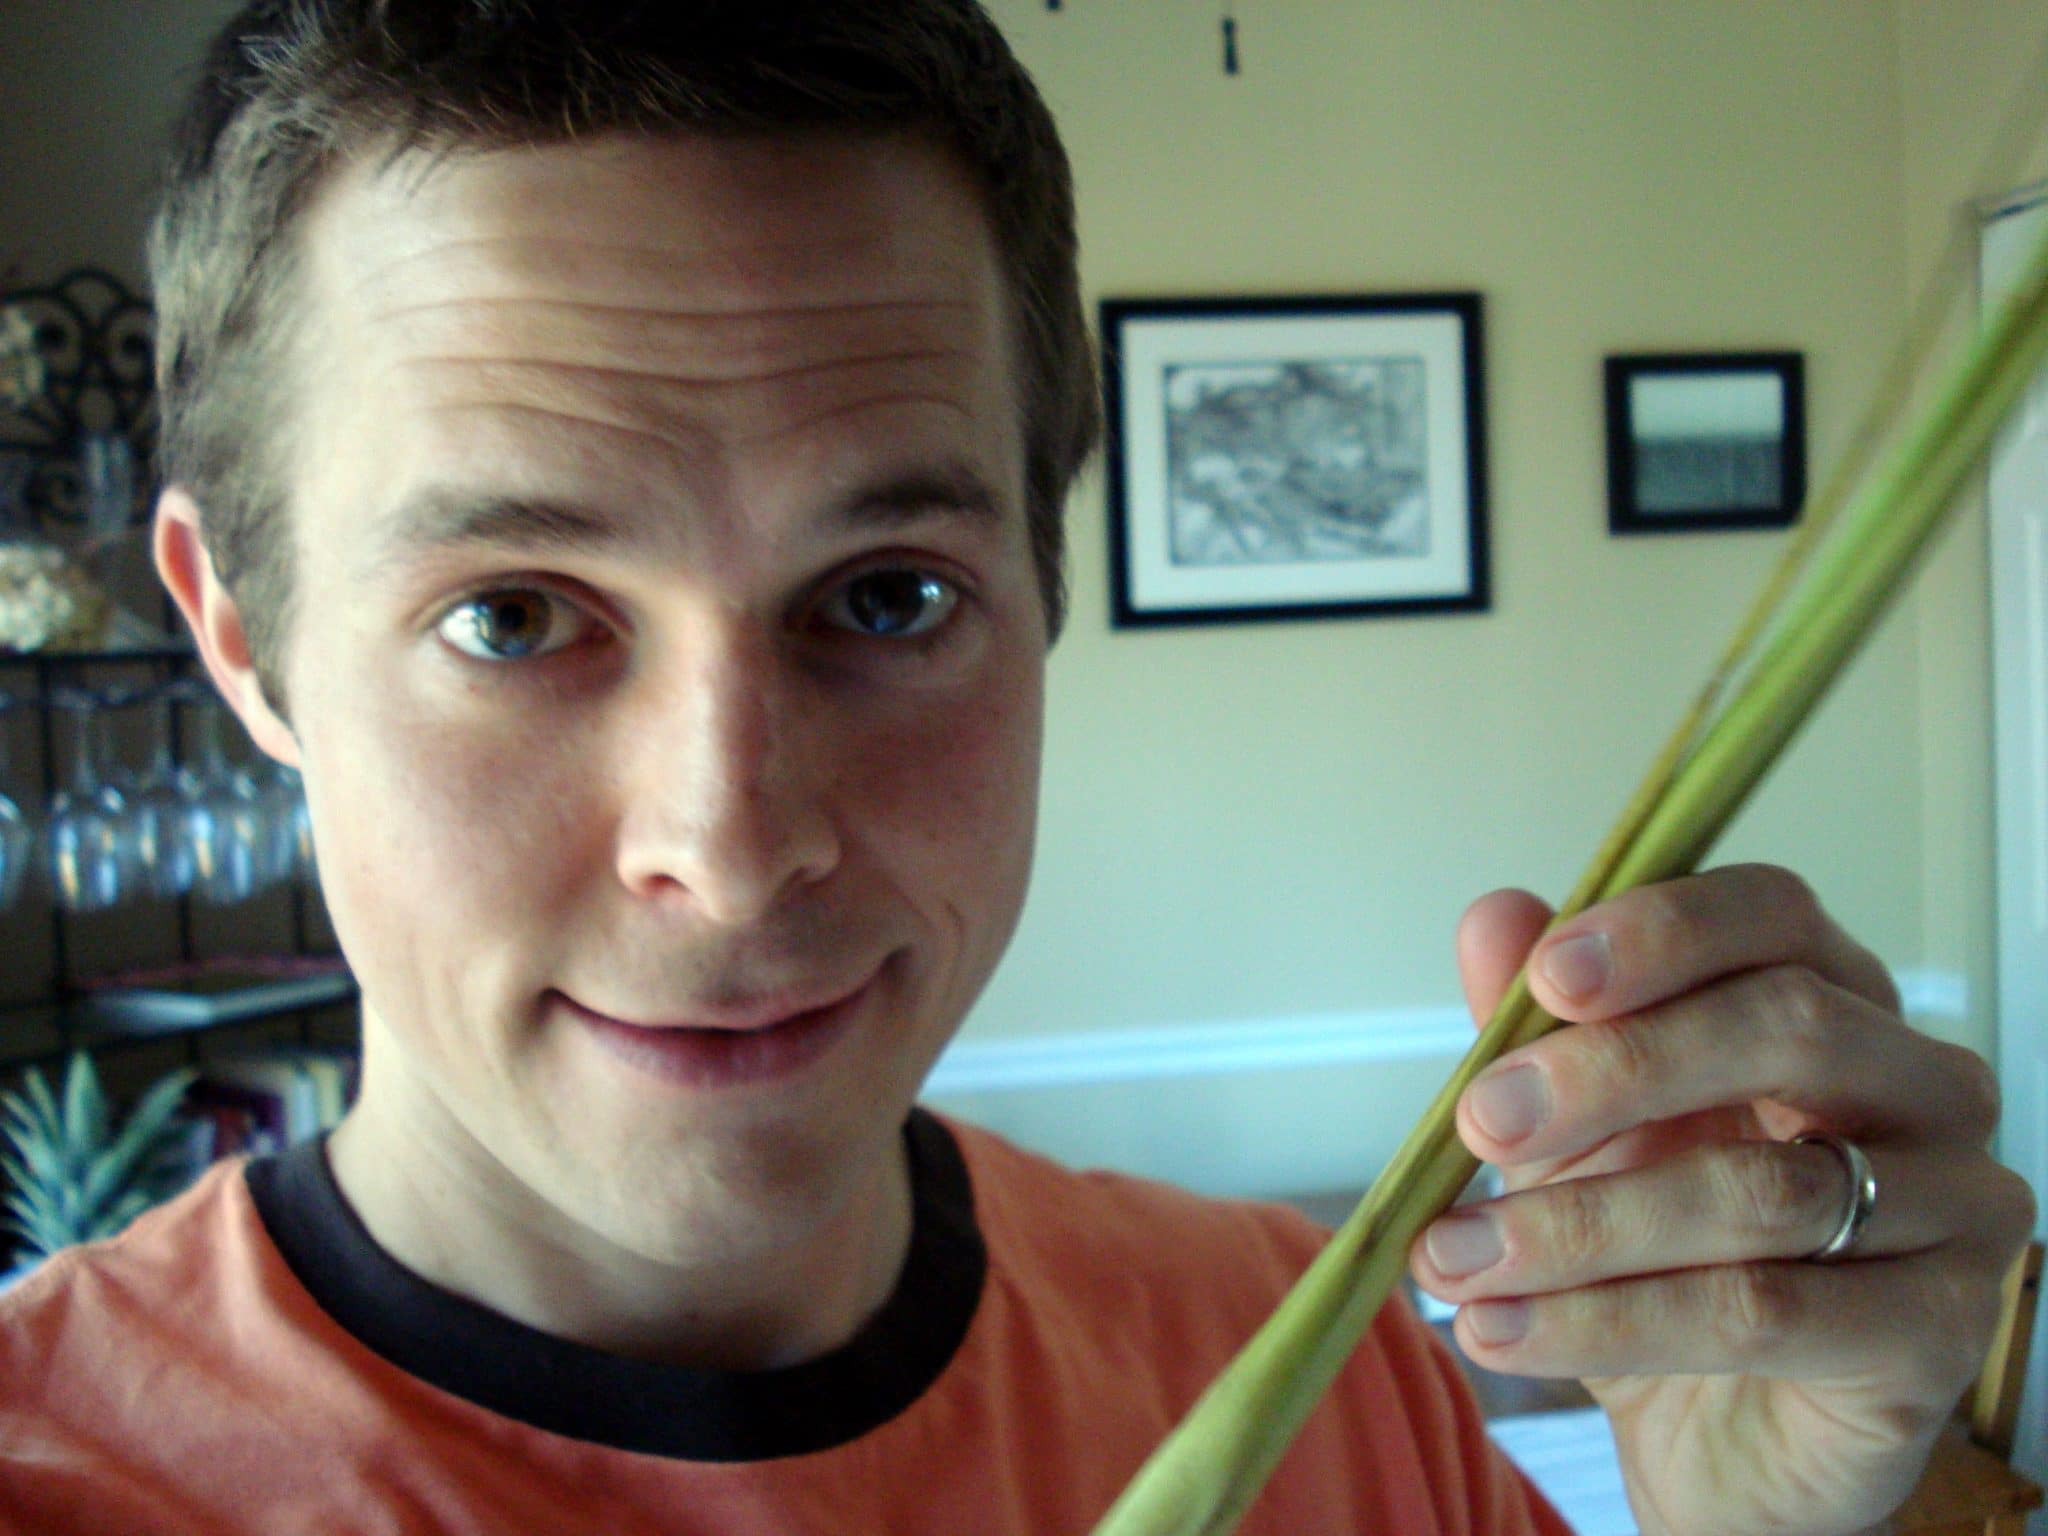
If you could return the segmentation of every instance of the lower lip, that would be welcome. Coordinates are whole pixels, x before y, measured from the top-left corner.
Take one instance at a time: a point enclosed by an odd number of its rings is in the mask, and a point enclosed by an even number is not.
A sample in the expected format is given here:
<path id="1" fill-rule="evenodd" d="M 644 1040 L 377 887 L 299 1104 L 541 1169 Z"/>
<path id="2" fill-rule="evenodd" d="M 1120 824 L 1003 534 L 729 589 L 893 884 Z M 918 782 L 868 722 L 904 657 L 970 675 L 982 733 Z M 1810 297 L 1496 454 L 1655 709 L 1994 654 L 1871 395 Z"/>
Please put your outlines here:
<path id="1" fill-rule="evenodd" d="M 829 1052 L 850 1027 L 875 984 L 872 979 L 844 999 L 761 1029 L 650 1028 L 627 1024 L 592 1012 L 564 998 L 567 1009 L 609 1055 L 665 1083 L 698 1090 L 735 1089 L 791 1079 Z"/>

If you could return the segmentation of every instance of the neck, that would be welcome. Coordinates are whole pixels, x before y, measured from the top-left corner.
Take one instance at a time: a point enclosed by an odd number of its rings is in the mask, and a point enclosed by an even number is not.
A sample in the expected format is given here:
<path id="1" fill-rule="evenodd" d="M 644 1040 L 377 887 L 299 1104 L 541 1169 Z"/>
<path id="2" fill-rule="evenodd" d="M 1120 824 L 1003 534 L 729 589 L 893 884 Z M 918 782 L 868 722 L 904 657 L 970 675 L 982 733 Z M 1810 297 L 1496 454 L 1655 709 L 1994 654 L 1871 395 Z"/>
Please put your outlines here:
<path id="1" fill-rule="evenodd" d="M 362 1094 L 327 1146 L 337 1184 L 371 1235 L 399 1264 L 446 1290 L 551 1336 L 621 1355 L 702 1369 L 760 1370 L 795 1364 L 829 1352 L 850 1340 L 891 1295 L 910 1245 L 911 1207 L 908 1167 L 900 1133 L 829 1200 L 783 1214 L 736 1209 L 711 1188 L 700 1210 L 668 1210 L 662 1220 L 620 1232 L 551 1202 L 438 1105 L 384 1091 L 366 1056 Z"/>

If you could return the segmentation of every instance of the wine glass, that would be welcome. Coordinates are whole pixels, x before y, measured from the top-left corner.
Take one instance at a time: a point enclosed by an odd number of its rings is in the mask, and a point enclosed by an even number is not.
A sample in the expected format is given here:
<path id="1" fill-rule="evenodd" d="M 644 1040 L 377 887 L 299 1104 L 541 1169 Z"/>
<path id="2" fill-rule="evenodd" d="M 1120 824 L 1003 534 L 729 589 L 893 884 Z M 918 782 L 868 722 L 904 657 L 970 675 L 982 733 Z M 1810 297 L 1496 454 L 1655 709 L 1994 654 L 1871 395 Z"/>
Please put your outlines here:
<path id="1" fill-rule="evenodd" d="M 198 802 L 207 815 L 207 834 L 197 849 L 195 893 L 208 902 L 225 905 L 241 902 L 265 888 L 269 881 L 265 867 L 266 820 L 259 787 L 252 773 L 228 760 L 222 742 L 222 718 L 227 711 L 220 698 L 209 694 L 199 707 L 197 776 L 201 787 Z"/>
<path id="2" fill-rule="evenodd" d="M 53 890 L 59 906 L 71 912 L 101 911 L 118 904 L 128 892 L 132 870 L 131 850 L 126 828 L 130 812 L 125 795 L 101 773 L 103 711 L 100 700 L 90 694 L 66 691 L 56 695 L 52 702 L 73 721 L 71 771 L 66 783 L 51 798 L 45 840 Z"/>
<path id="3" fill-rule="evenodd" d="M 81 446 L 80 467 L 89 539 L 96 548 L 125 535 L 135 508 L 137 488 L 134 448 L 128 438 L 112 431 L 87 434 Z"/>
<path id="4" fill-rule="evenodd" d="M 272 882 L 286 885 L 302 880 L 311 882 L 316 875 L 310 815 L 300 773 L 289 764 L 275 763 L 257 777 L 267 837 L 266 870 Z"/>
<path id="5" fill-rule="evenodd" d="M 34 834 L 18 802 L 6 793 L 7 759 L 7 718 L 18 702 L 10 696 L 0 694 L 0 910 L 11 906 L 19 897 L 34 856 Z"/>
<path id="6" fill-rule="evenodd" d="M 177 761 L 173 753 L 171 723 L 177 695 L 167 686 L 152 699 L 152 734 L 149 758 L 130 795 L 130 833 L 140 885 L 158 899 L 175 899 L 189 893 L 197 880 L 200 851 L 212 835 L 211 820 L 199 775 Z"/>

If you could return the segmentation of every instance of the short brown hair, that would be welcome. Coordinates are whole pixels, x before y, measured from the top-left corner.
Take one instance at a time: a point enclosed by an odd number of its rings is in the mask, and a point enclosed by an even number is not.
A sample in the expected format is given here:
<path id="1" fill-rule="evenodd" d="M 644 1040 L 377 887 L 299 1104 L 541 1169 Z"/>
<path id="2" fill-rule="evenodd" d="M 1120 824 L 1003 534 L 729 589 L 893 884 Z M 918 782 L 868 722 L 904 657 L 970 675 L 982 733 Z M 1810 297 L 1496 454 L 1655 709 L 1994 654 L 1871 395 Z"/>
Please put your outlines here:
<path id="1" fill-rule="evenodd" d="M 242 608 L 256 667 L 276 704 L 293 586 L 287 504 L 291 426 L 279 403 L 296 298 L 294 228 L 325 176 L 346 156 L 371 147 L 451 149 L 541 145 L 614 132 L 754 134 L 910 130 L 935 138 L 969 169 L 984 201 L 1019 321 L 1030 533 L 1050 634 L 1063 619 L 1063 500 L 1100 434 L 1099 388 L 1080 299 L 1071 173 L 1048 108 L 978 0 L 252 0 L 218 33 L 183 121 L 149 248 L 157 302 L 162 474 L 200 503 L 215 568 Z"/>

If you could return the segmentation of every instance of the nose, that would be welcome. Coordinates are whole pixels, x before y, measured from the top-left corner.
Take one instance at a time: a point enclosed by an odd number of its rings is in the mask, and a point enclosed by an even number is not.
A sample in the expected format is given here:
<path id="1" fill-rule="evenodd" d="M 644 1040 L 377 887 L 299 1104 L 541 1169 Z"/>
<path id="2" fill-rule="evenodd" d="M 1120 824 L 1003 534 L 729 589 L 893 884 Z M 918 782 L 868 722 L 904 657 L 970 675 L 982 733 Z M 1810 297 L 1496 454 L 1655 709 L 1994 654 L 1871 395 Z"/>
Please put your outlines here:
<path id="1" fill-rule="evenodd" d="M 644 678 L 636 708 L 627 712 L 621 754 L 627 780 L 618 836 L 618 875 L 630 891 L 645 898 L 685 900 L 703 917 L 722 926 L 740 926 L 764 918 L 801 886 L 827 877 L 840 862 L 841 844 L 828 799 L 831 784 L 830 721 L 771 642 L 749 637 L 736 624 L 696 633 L 685 659 Z"/>

